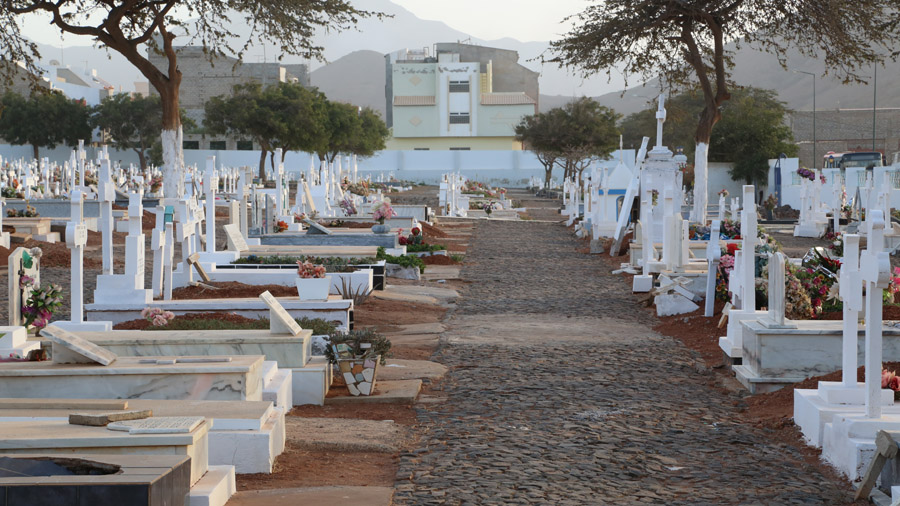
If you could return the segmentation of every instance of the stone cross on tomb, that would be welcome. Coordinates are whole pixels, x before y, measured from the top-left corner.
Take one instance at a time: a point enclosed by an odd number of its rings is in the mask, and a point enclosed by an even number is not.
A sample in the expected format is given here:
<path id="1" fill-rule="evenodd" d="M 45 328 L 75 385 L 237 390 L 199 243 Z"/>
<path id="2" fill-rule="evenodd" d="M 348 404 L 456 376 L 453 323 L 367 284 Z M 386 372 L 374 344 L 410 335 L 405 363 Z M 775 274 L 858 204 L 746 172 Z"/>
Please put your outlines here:
<path id="1" fill-rule="evenodd" d="M 152 269 L 151 286 L 153 298 L 162 297 L 163 267 L 163 256 L 166 244 L 165 211 L 165 207 L 157 205 L 155 217 L 155 226 L 151 233 L 151 250 L 153 253 L 153 262 Z"/>
<path id="2" fill-rule="evenodd" d="M 206 170 L 204 174 L 204 188 L 206 196 L 206 214 L 205 218 L 206 224 L 206 242 L 205 249 L 207 253 L 215 253 L 216 241 L 215 198 L 218 181 L 215 172 L 215 156 L 209 156 L 206 162 Z"/>
<path id="3" fill-rule="evenodd" d="M 767 328 L 784 329 L 797 328 L 797 326 L 788 322 L 785 318 L 785 264 L 786 258 L 784 254 L 780 252 L 768 255 L 768 315 L 764 318 L 760 319 L 760 323 Z"/>
<path id="4" fill-rule="evenodd" d="M 843 236 L 844 246 L 839 282 L 839 295 L 842 302 L 843 314 L 842 377 L 843 387 L 856 387 L 858 362 L 857 358 L 858 336 L 858 313 L 863 310 L 862 278 L 859 269 L 859 244 L 860 236 L 855 234 L 847 234 Z"/>
<path id="5" fill-rule="evenodd" d="M 720 233 L 721 222 L 718 220 L 714 220 L 711 225 L 709 238 L 706 251 L 707 265 L 708 263 L 706 294 L 704 315 L 707 317 L 712 317 L 714 312 L 715 292 L 716 286 L 716 277 L 721 256 Z"/>
<path id="6" fill-rule="evenodd" d="M 868 242 L 867 248 L 860 258 L 860 274 L 866 286 L 865 333 L 865 358 L 866 416 L 870 418 L 879 418 L 881 414 L 881 402 L 882 338 L 883 290 L 888 287 L 890 279 L 890 257 L 884 249 L 884 238 L 885 220 L 881 210 L 874 209 L 867 212 L 872 214 L 868 224 Z"/>
<path id="7" fill-rule="evenodd" d="M 718 211 L 718 220 L 724 221 L 726 217 L 726 196 L 719 194 Z"/>
<path id="8" fill-rule="evenodd" d="M 753 185 L 743 185 L 743 207 L 741 223 L 741 231 L 743 244 L 741 250 L 743 254 L 740 276 L 743 296 L 741 298 L 741 310 L 749 312 L 755 311 L 755 249 L 759 242 L 757 236 L 757 215 Z"/>
<path id="9" fill-rule="evenodd" d="M 84 222 L 83 215 L 83 194 L 80 190 L 72 191 L 71 205 L 71 217 L 66 226 L 66 243 L 71 252 L 71 317 L 71 322 L 78 324 L 83 323 L 83 295 L 84 273 L 83 266 L 84 250 L 87 240 L 87 227 Z"/>
<path id="10" fill-rule="evenodd" d="M 113 237 L 114 223 L 113 218 L 112 205 L 115 199 L 115 188 L 110 170 L 110 163 L 108 158 L 103 158 L 100 163 L 99 182 L 98 190 L 100 205 L 100 226 L 102 237 L 102 274 L 113 274 Z"/>

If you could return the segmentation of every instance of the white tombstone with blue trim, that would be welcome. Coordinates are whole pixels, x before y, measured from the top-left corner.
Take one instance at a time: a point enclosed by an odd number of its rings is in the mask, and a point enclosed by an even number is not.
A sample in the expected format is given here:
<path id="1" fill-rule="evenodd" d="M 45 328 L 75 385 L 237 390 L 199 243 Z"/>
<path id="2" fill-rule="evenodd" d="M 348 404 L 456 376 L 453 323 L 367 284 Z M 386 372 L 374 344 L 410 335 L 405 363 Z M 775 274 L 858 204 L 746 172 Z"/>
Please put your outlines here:
<path id="1" fill-rule="evenodd" d="M 629 184 L 633 177 L 632 171 L 625 165 L 624 161 L 620 159 L 619 163 L 610 171 L 606 175 L 599 188 L 595 190 L 597 198 L 597 207 L 595 211 L 596 221 L 592 221 L 592 234 L 594 238 L 604 237 L 611 238 L 615 237 L 619 216 L 624 207 L 624 200 Z"/>

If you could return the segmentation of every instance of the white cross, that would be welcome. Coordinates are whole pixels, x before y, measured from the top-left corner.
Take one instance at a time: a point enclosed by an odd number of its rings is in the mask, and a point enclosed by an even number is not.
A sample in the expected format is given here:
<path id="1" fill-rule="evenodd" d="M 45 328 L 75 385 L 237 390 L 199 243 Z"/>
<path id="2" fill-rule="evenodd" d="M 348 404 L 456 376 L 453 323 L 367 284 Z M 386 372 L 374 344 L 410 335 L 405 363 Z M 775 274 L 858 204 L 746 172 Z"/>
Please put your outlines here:
<path id="1" fill-rule="evenodd" d="M 884 235 L 885 222 L 883 212 L 878 209 L 871 209 L 868 213 L 868 242 L 867 249 L 860 257 L 860 271 L 862 279 L 866 284 L 866 320 L 865 336 L 866 352 L 865 356 L 866 416 L 870 418 L 877 418 L 881 416 L 881 407 L 880 400 L 882 360 L 882 328 L 883 290 L 888 287 L 890 279 L 890 261 L 888 253 L 884 251 Z"/>
<path id="2" fill-rule="evenodd" d="M 71 251 L 71 313 L 70 320 L 74 323 L 83 323 L 83 260 L 84 250 L 87 240 L 87 228 L 83 219 L 83 194 L 79 189 L 72 192 L 71 205 L 71 217 L 66 227 L 66 243 Z"/>

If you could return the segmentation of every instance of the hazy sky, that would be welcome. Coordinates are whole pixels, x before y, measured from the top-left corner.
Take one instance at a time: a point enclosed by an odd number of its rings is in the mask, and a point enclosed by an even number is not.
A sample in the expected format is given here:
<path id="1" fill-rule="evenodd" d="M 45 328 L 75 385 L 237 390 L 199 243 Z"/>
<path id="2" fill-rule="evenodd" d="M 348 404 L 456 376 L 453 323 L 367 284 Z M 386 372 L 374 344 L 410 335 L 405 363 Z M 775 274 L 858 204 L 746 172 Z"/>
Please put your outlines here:
<path id="1" fill-rule="evenodd" d="M 538 41 L 553 40 L 567 31 L 561 21 L 566 17 L 580 12 L 595 1 L 584 0 L 455 0 L 451 2 L 441 2 L 433 0 L 391 0 L 421 18 L 442 21 L 454 28 L 480 38 L 488 40 L 510 37 L 523 41 Z M 365 4 L 365 0 L 356 0 L 361 7 Z"/>
<path id="2" fill-rule="evenodd" d="M 545 41 L 555 39 L 567 31 L 561 22 L 566 17 L 580 12 L 592 2 L 588 0 L 457 0 L 451 3 L 428 0 L 391 0 L 423 19 L 443 21 L 451 27 L 488 41 L 510 36 L 521 41 Z M 45 24 L 32 16 L 24 28 L 25 35 L 39 42 L 55 45 L 60 44 L 59 32 L 49 28 L 49 16 Z M 67 35 L 63 45 L 75 45 L 84 44 L 81 37 Z M 366 0 L 354 0 L 354 4 L 365 9 Z"/>

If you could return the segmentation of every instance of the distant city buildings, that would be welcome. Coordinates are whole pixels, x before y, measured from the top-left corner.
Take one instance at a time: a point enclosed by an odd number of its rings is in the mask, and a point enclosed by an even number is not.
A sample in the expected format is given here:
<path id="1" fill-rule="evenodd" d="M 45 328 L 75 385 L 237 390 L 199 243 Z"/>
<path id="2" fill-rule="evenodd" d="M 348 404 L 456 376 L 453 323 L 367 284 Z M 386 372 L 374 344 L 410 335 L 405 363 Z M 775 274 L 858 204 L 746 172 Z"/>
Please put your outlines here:
<path id="1" fill-rule="evenodd" d="M 386 55 L 386 122 L 393 132 L 386 148 L 400 150 L 522 150 L 521 144 L 515 140 L 514 128 L 523 117 L 537 113 L 539 96 L 538 73 L 518 64 L 518 52 L 460 43 L 440 43 L 435 45 L 433 56 L 427 47 L 421 50 L 402 50 Z"/>
<path id="2" fill-rule="evenodd" d="M 178 66 L 182 73 L 182 79 L 179 96 L 180 108 L 201 127 L 204 116 L 204 105 L 211 97 L 231 95 L 235 86 L 244 84 L 257 83 L 266 86 L 280 82 L 293 82 L 305 86 L 309 86 L 309 76 L 307 64 L 288 64 L 264 62 L 254 63 L 242 62 L 234 58 L 220 57 L 211 62 L 201 47 L 189 46 L 176 47 Z M 259 148 L 250 140 L 211 136 L 185 131 L 184 136 L 184 149 L 243 150 L 253 150 Z M 164 56 L 152 51 L 149 54 L 149 59 L 157 68 L 166 69 L 168 62 Z M 151 93 L 156 94 L 156 91 L 150 88 Z"/>

